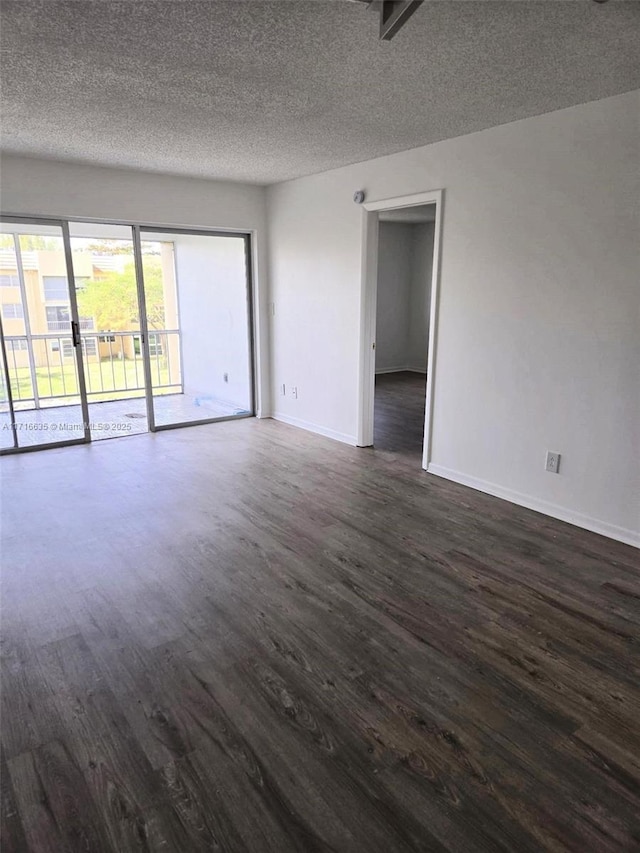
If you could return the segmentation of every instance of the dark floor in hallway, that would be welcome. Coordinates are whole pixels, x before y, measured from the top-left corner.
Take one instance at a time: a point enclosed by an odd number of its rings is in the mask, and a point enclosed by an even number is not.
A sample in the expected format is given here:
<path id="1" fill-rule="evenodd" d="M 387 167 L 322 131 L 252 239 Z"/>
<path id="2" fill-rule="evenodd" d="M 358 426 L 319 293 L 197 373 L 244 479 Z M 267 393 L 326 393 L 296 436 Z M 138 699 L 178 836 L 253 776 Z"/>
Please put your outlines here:
<path id="1" fill-rule="evenodd" d="M 423 443 L 425 411 L 426 385 L 426 375 L 408 371 L 376 375 L 375 383 L 374 434 L 374 445 L 376 449 L 390 451 L 413 457 L 421 463 Z"/>
<path id="2" fill-rule="evenodd" d="M 409 455 L 358 449 L 272 421 L 249 419 L 2 458 L 2 853 L 232 851 L 236 853 L 450 851 L 573 851 L 581 853 L 640 849 L 639 551 L 424 473 Z"/>

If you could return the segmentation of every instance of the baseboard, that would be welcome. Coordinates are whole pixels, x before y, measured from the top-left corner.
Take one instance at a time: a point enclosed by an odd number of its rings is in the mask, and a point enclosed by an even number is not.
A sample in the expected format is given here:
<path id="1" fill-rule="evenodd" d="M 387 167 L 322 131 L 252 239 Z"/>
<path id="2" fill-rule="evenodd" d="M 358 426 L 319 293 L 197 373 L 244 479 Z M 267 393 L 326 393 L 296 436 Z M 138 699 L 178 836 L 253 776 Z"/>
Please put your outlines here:
<path id="1" fill-rule="evenodd" d="M 418 373 L 426 375 L 426 367 L 415 367 L 406 365 L 404 366 L 388 368 L 376 368 L 375 372 L 377 376 L 378 375 L 402 372 L 411 372 Z"/>
<path id="2" fill-rule="evenodd" d="M 511 502 L 518 505 L 537 511 L 543 514 L 636 547 L 640 547 L 640 533 L 599 520 L 534 497 L 441 466 L 430 463 L 427 468 L 427 472 Z"/>
<path id="3" fill-rule="evenodd" d="M 375 374 L 378 375 L 387 374 L 407 371 L 409 369 L 405 366 L 398 366 L 400 367 L 382 368 L 375 368 Z"/>
<path id="4" fill-rule="evenodd" d="M 356 447 L 356 437 L 333 430 L 324 427 L 313 423 L 278 412 L 271 413 L 271 418 L 278 421 L 333 439 Z"/>

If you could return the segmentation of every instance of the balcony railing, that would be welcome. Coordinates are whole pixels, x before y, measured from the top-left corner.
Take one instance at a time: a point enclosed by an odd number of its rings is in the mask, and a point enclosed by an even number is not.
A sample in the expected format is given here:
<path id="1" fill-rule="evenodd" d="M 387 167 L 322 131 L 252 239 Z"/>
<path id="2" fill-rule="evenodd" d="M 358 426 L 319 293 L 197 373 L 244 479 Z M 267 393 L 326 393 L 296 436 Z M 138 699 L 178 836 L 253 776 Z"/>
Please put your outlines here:
<path id="1" fill-rule="evenodd" d="M 67 335 L 4 336 L 9 378 L 14 404 L 23 409 L 78 402 L 80 393 L 75 353 L 68 322 L 64 324 Z M 145 396 L 145 374 L 140 331 L 117 332 L 105 331 L 81 335 L 85 384 L 89 402 Z M 155 330 L 150 335 L 149 349 L 152 387 L 154 393 L 183 393 L 180 352 L 180 332 L 176 330 Z"/>

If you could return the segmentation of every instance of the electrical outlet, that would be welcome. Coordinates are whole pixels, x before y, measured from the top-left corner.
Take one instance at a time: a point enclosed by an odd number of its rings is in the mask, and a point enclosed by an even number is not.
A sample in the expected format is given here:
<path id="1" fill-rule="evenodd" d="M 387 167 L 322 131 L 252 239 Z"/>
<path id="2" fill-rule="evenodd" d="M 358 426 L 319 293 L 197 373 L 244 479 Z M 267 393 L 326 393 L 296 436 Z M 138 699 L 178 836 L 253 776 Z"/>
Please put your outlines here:
<path id="1" fill-rule="evenodd" d="M 229 379 L 229 376 L 227 372 L 226 371 L 223 375 L 223 379 L 225 383 L 228 383 Z"/>
<path id="2" fill-rule="evenodd" d="M 546 471 L 553 473 L 559 473 L 560 458 L 560 454 L 555 452 L 548 451 L 546 457 Z"/>
<path id="3" fill-rule="evenodd" d="M 297 386 L 293 386 L 291 390 L 292 395 L 296 400 L 298 397 L 298 390 Z"/>
<path id="4" fill-rule="evenodd" d="M 286 388 L 285 384 L 281 384 L 280 387 L 280 394 L 283 396 L 287 395 L 286 394 Z"/>

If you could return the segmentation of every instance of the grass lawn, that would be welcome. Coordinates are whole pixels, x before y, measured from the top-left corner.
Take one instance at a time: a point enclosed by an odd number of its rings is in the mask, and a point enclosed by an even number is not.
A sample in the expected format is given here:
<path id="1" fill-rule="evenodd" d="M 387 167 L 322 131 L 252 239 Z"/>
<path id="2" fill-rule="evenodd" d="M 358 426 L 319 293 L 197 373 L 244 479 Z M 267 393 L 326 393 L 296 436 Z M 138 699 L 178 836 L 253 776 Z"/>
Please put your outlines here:
<path id="1" fill-rule="evenodd" d="M 141 360 L 106 360 L 99 362 L 84 363 L 85 377 L 90 402 L 97 402 L 101 400 L 114 399 L 114 392 L 118 392 L 117 399 L 142 396 L 144 392 L 144 374 Z M 36 368 L 36 378 L 39 397 L 43 399 L 60 397 L 79 394 L 75 363 L 49 369 L 45 367 Z M 14 401 L 33 399 L 31 376 L 29 368 L 25 367 L 10 370 L 10 375 Z M 153 360 L 152 365 L 152 386 L 166 385 L 170 379 L 167 365 Z M 172 390 L 180 390 L 177 386 Z"/>

